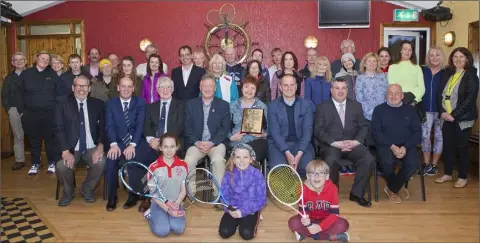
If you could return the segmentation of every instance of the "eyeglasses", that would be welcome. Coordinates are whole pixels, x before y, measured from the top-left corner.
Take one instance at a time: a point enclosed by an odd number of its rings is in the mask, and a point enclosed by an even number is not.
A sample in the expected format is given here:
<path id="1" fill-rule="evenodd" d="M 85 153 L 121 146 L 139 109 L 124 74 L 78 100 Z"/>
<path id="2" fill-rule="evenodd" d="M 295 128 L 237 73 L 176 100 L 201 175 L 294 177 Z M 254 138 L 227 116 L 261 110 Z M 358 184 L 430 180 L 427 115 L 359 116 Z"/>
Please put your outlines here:
<path id="1" fill-rule="evenodd" d="M 157 88 L 160 89 L 165 90 L 169 90 L 173 89 L 173 86 L 161 86 Z"/>
<path id="2" fill-rule="evenodd" d="M 324 171 L 317 172 L 311 171 L 307 173 L 311 176 L 318 177 L 326 177 L 327 175 L 328 174 Z"/>
<path id="3" fill-rule="evenodd" d="M 75 85 L 73 86 L 77 89 L 88 89 L 89 85 Z"/>

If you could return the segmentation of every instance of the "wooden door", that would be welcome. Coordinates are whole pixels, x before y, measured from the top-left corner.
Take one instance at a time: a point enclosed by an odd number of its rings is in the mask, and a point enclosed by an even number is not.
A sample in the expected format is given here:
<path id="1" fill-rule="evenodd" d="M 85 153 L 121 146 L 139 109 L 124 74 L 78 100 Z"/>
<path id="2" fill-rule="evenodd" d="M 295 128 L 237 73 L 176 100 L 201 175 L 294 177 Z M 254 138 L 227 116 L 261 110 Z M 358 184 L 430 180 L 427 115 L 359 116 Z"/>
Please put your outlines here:
<path id="1" fill-rule="evenodd" d="M 8 30 L 6 26 L 2 26 L 1 29 L 1 41 L 0 48 L 0 87 L 4 86 L 3 85 L 4 79 L 7 74 L 8 74 L 9 70 L 9 66 L 11 62 L 10 56 L 8 52 L 8 48 L 7 41 L 9 37 L 8 34 Z M 8 117 L 5 111 L 2 106 L 0 113 L 1 117 L 1 135 L 2 133 L 1 142 L 1 147 L 2 153 L 11 153 L 13 148 L 12 141 L 12 135 L 11 131 Z"/>
<path id="2" fill-rule="evenodd" d="M 36 60 L 36 56 L 37 52 L 44 50 L 50 53 L 60 55 L 63 59 L 63 60 L 67 61 L 70 54 L 75 53 L 74 48 L 74 42 L 73 37 L 67 36 L 37 36 L 39 37 L 30 38 L 26 41 L 27 49 L 26 47 L 27 52 L 26 55 L 28 60 L 33 60 L 33 64 Z"/>
<path id="3" fill-rule="evenodd" d="M 476 21 L 469 24 L 468 48 L 473 55 L 473 56 L 477 63 L 480 62 L 479 33 L 479 21 Z M 475 122 L 473 129 L 474 134 L 479 132 L 479 121 L 478 118 Z M 480 107 L 480 94 L 477 98 L 477 107 Z M 478 65 L 477 68 L 479 68 Z"/>

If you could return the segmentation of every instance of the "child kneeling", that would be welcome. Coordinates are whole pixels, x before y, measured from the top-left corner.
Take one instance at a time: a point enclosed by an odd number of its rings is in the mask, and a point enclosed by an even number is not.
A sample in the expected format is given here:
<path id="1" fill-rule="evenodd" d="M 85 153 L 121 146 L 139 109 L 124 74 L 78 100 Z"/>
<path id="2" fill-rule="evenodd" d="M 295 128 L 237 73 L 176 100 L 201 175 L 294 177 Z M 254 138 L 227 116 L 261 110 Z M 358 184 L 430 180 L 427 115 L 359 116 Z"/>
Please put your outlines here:
<path id="1" fill-rule="evenodd" d="M 221 189 L 227 205 L 233 206 L 236 210 L 231 212 L 226 208 L 224 208 L 225 213 L 221 219 L 219 227 L 219 235 L 225 239 L 234 235 L 238 225 L 241 238 L 245 240 L 250 240 L 255 237 L 260 216 L 260 212 L 265 205 L 267 200 L 266 195 L 266 187 L 265 180 L 261 172 L 252 165 L 257 163 L 255 160 L 255 153 L 249 145 L 245 144 L 238 144 L 233 148 L 231 156 L 226 165 L 226 172 L 222 180 Z"/>
<path id="2" fill-rule="evenodd" d="M 329 167 L 323 160 L 313 160 L 306 165 L 307 178 L 303 186 L 303 201 L 304 205 L 299 205 L 305 207 L 306 217 L 302 218 L 301 214 L 290 218 L 288 224 L 291 231 L 295 232 L 297 240 L 302 240 L 306 237 L 311 237 L 316 240 L 343 241 L 348 243 L 349 235 L 345 232 L 349 229 L 349 224 L 347 220 L 339 216 L 339 212 L 338 189 L 335 184 L 329 180 Z"/>
<path id="3" fill-rule="evenodd" d="M 150 208 L 144 214 L 149 223 L 152 233 L 160 237 L 166 237 L 170 231 L 178 235 L 182 234 L 185 229 L 185 212 L 182 203 L 186 195 L 185 181 L 188 169 L 187 164 L 176 156 L 177 151 L 179 148 L 179 139 L 173 134 L 166 133 L 161 136 L 159 142 L 162 155 L 155 161 L 149 167 L 159 184 L 159 188 L 168 202 L 166 203 L 156 199 L 152 198 L 152 203 Z M 148 185 L 151 192 L 155 191 L 155 182 L 149 173 L 148 178 Z"/>

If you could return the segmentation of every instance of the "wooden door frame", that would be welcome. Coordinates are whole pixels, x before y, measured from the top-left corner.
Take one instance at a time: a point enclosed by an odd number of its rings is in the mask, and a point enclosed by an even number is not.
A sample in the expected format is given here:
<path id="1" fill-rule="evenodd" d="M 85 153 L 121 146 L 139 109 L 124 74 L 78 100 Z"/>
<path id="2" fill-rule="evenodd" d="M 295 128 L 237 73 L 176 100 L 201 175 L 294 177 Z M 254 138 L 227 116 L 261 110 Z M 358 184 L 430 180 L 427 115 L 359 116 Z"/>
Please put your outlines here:
<path id="1" fill-rule="evenodd" d="M 379 43 L 380 47 L 383 47 L 384 37 L 384 28 L 388 27 L 399 28 L 430 28 L 430 46 L 432 46 L 436 44 L 436 23 L 434 22 L 429 23 L 409 22 L 391 22 L 387 23 L 380 23 L 380 39 Z"/>
<path id="2" fill-rule="evenodd" d="M 12 24 L 8 23 L 2 23 L 2 27 L 5 26 L 6 28 L 6 34 L 7 40 L 6 40 L 8 60 L 10 61 L 8 65 L 7 72 L 8 73 L 13 72 L 13 68 L 11 64 L 11 55 L 13 54 L 12 51 L 11 38 Z M 3 76 L 2 78 L 4 78 Z"/>
<path id="3" fill-rule="evenodd" d="M 12 47 L 11 44 L 11 36 L 12 24 L 8 23 L 2 23 L 2 27 L 6 27 L 6 49 L 7 47 L 6 53 L 8 62 L 7 65 L 7 75 L 11 72 L 13 72 L 13 68 L 11 64 Z M 10 124 L 8 122 L 8 129 L 9 127 L 7 134 L 0 134 L 3 136 L 8 136 L 9 138 L 10 143 L 8 146 L 8 151 L 4 151 L 2 146 L 0 146 L 1 150 L 1 154 L 0 155 L 2 159 L 9 157 L 13 155 L 13 135 Z M 2 79 L 6 77 L 1 77 Z"/>

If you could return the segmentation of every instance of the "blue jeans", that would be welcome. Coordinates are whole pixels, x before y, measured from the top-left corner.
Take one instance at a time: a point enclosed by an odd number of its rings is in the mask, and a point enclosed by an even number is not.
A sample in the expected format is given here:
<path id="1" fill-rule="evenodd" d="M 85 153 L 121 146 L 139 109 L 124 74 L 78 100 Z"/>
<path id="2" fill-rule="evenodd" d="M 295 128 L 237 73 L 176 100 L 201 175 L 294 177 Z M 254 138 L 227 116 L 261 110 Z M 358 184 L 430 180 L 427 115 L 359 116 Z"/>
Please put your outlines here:
<path id="1" fill-rule="evenodd" d="M 270 169 L 279 164 L 288 164 L 285 154 L 280 151 L 273 143 L 269 143 L 268 152 L 268 164 Z M 306 176 L 306 165 L 314 159 L 314 151 L 313 147 L 310 143 L 301 158 L 297 168 L 297 172 L 298 172 L 300 176 Z M 298 153 L 297 143 L 293 142 L 287 142 L 290 151 L 294 156 Z"/>
<path id="2" fill-rule="evenodd" d="M 149 225 L 152 232 L 156 235 L 160 237 L 166 237 L 170 231 L 177 235 L 179 235 L 183 233 L 185 229 L 185 222 L 186 224 L 185 216 L 181 217 L 173 217 L 171 216 L 155 203 L 154 204 L 153 200 L 150 208 L 151 212 L 151 217 L 149 220 Z M 180 207 L 182 211 L 185 211 L 182 204 Z"/>

